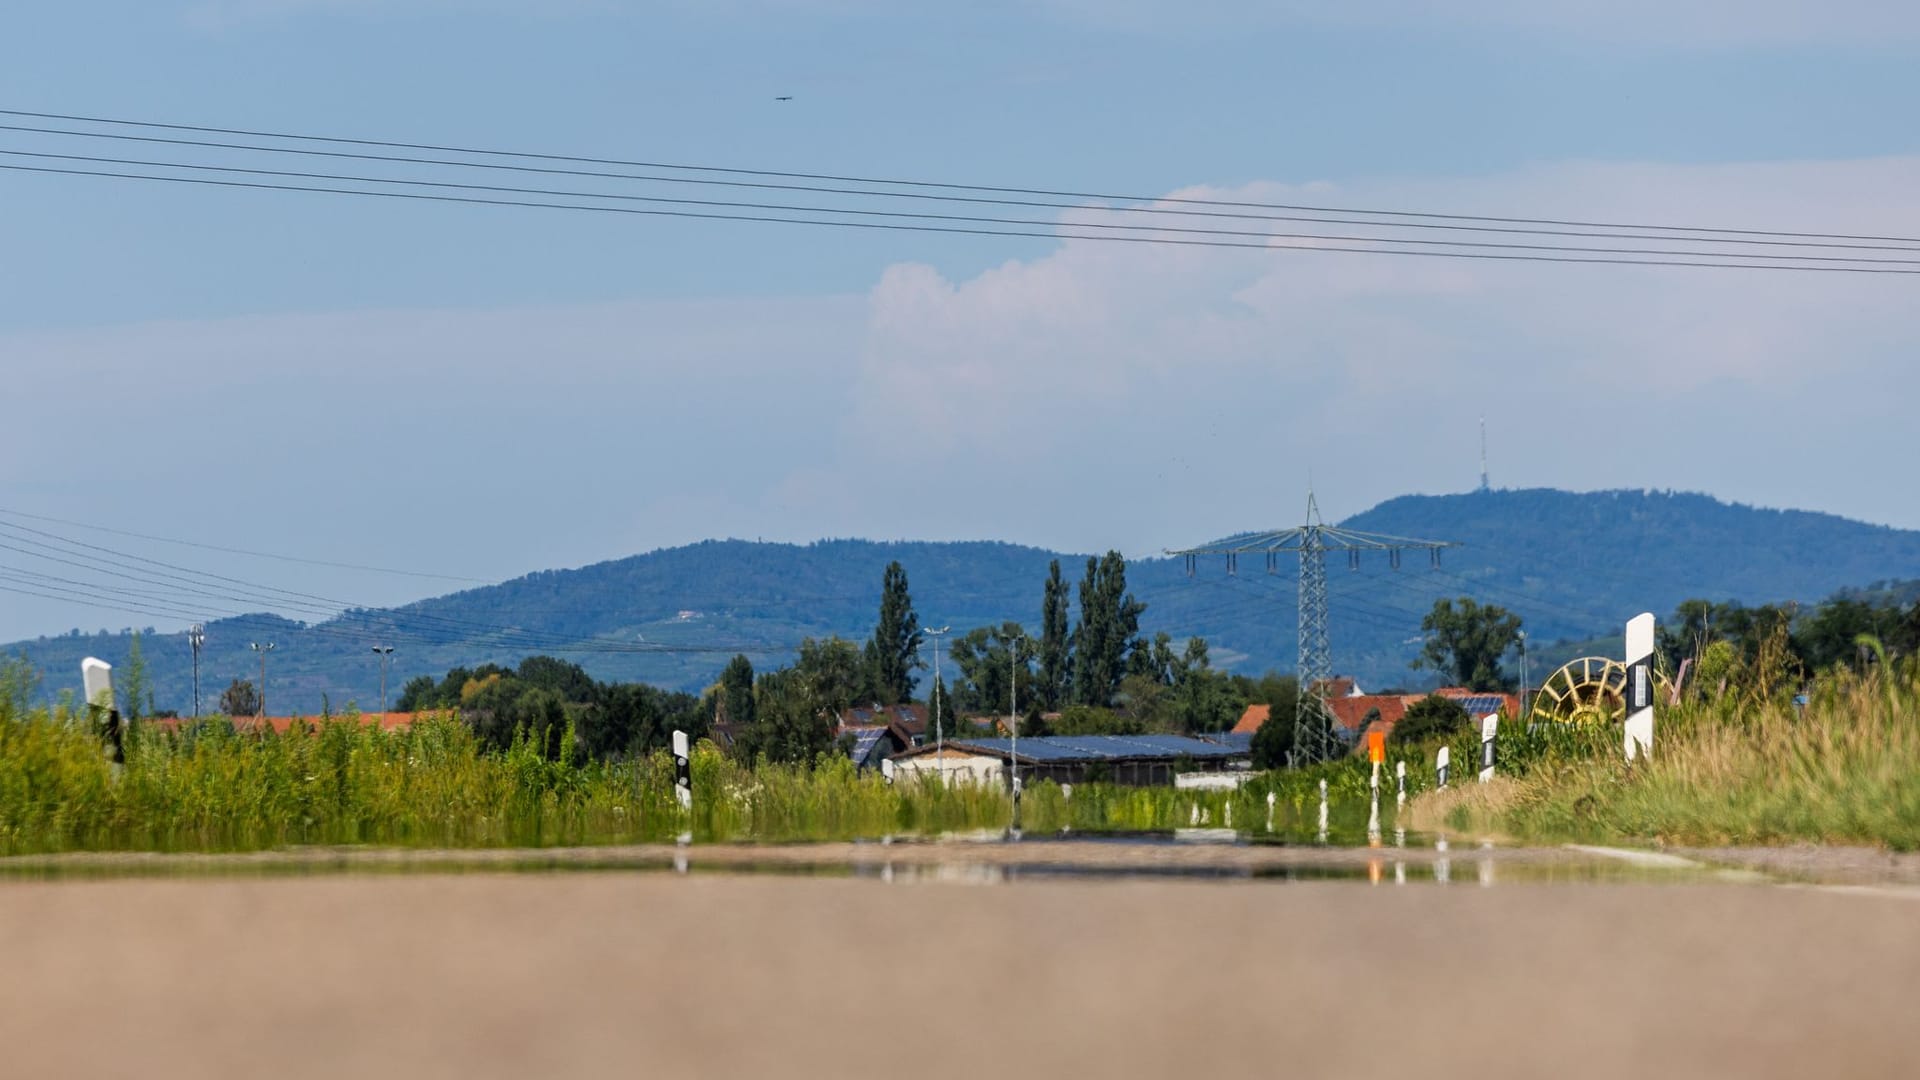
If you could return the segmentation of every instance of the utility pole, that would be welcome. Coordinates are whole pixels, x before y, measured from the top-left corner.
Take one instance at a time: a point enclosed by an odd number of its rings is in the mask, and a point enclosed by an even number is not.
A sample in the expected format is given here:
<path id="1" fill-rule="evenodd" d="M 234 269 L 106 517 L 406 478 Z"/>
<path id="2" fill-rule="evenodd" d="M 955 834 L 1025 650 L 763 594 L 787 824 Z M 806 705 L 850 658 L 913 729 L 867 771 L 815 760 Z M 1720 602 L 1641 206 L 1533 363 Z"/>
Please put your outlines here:
<path id="1" fill-rule="evenodd" d="M 267 654 L 276 647 L 274 643 L 268 642 L 264 644 L 258 643 L 250 643 L 250 648 L 259 654 L 260 662 L 260 685 L 258 699 L 259 716 L 263 721 L 266 716 L 266 666 Z"/>
<path id="2" fill-rule="evenodd" d="M 389 658 L 394 651 L 394 647 L 377 645 L 372 647 L 372 652 L 380 656 L 380 690 L 381 712 L 383 719 L 387 710 L 387 695 L 386 691 L 387 679 L 387 668 Z"/>
<path id="3" fill-rule="evenodd" d="M 192 662 L 193 718 L 197 720 L 200 715 L 201 708 L 199 684 L 199 667 L 201 653 L 205 638 L 204 625 L 196 623 L 189 628 L 187 635 L 192 654 Z"/>
<path id="4" fill-rule="evenodd" d="M 1228 539 L 1168 554 L 1184 556 L 1189 577 L 1194 573 L 1198 555 L 1225 554 L 1228 574 L 1236 574 L 1239 554 L 1263 553 L 1268 574 L 1277 573 L 1280 555 L 1294 552 L 1298 557 L 1298 694 L 1291 764 L 1297 766 L 1330 759 L 1339 752 L 1332 726 L 1332 711 L 1325 700 L 1326 686 L 1333 674 L 1328 635 L 1329 611 L 1325 561 L 1327 551 L 1346 551 L 1350 569 L 1358 569 L 1362 552 L 1385 552 L 1391 567 L 1398 570 L 1404 550 L 1427 549 L 1433 566 L 1439 567 L 1441 549 L 1459 545 L 1447 541 L 1425 540 L 1360 532 L 1323 524 L 1314 494 L 1309 490 L 1306 523 L 1299 527 Z"/>
<path id="5" fill-rule="evenodd" d="M 1017 690 L 1018 676 L 1023 666 L 1020 655 L 1020 648 L 1026 639 L 1023 635 L 1015 635 L 1009 639 L 1010 663 L 1010 713 L 1009 717 L 1010 755 L 1009 761 L 1011 772 L 1010 789 L 1013 814 L 1013 826 L 1018 829 L 1021 792 L 1018 769 L 1017 751 L 1018 747 L 1018 694 Z"/>
<path id="6" fill-rule="evenodd" d="M 941 725 L 939 694 L 941 686 L 939 638 L 949 632 L 950 626 L 944 626 L 936 630 L 929 627 L 923 627 L 923 632 L 931 639 L 935 660 L 936 680 L 931 697 L 936 731 L 936 759 L 943 787 L 945 769 L 943 743 L 943 729 Z"/>
<path id="7" fill-rule="evenodd" d="M 1521 667 L 1521 678 L 1519 708 L 1520 716 L 1515 719 L 1525 718 L 1527 714 L 1527 701 L 1530 676 L 1526 637 L 1525 631 L 1521 630 L 1518 634 L 1518 639 Z"/>

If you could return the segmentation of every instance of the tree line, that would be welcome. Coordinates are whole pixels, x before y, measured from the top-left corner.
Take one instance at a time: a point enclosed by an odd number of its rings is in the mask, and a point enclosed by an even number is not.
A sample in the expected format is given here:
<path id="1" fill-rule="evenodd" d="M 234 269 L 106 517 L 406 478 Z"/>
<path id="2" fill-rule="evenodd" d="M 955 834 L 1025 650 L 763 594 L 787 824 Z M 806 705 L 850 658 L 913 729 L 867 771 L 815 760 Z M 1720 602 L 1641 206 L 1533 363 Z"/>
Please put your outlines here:
<path id="1" fill-rule="evenodd" d="M 791 665 L 757 674 L 747 656 L 735 656 L 709 694 L 715 720 L 737 731 L 735 753 L 781 761 L 805 760 L 831 747 L 838 716 L 856 704 L 896 705 L 922 702 L 939 712 L 944 730 L 958 737 L 1004 729 L 1004 721 L 1017 707 L 1022 735 L 1218 731 L 1231 726 L 1253 694 L 1265 693 L 1255 681 L 1213 670 L 1203 638 L 1176 642 L 1165 633 L 1148 638 L 1139 629 L 1146 606 L 1127 589 L 1125 558 L 1112 551 L 1088 559 L 1076 592 L 1054 559 L 1042 584 L 1038 635 L 1016 620 L 971 628 L 950 637 L 945 654 L 951 660 L 917 696 L 923 674 L 930 670 L 925 630 L 913 603 L 907 572 L 897 560 L 885 567 L 873 636 L 862 645 L 837 637 L 807 640 Z"/>

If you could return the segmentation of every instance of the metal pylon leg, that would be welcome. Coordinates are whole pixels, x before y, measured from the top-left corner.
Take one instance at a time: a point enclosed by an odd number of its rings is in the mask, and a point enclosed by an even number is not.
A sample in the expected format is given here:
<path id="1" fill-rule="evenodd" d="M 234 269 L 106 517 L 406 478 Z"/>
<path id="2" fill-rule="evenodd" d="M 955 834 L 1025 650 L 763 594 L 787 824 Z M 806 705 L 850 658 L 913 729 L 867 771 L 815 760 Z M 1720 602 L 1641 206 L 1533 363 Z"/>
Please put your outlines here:
<path id="1" fill-rule="evenodd" d="M 1300 552 L 1298 629 L 1298 670 L 1299 687 L 1295 723 L 1295 747 L 1310 762 L 1326 761 L 1333 753 L 1330 710 L 1322 696 L 1332 674 L 1328 630 L 1328 603 L 1324 543 L 1317 526 L 1309 525 L 1303 537 Z"/>

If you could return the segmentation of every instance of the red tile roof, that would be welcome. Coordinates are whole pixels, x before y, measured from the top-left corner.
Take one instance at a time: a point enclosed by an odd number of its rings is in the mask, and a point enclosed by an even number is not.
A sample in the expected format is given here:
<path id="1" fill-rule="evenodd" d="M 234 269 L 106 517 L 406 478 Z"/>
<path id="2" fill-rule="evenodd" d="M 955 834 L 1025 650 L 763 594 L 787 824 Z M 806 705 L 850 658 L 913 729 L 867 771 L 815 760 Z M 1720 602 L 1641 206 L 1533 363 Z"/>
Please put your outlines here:
<path id="1" fill-rule="evenodd" d="M 328 722 L 345 722 L 356 717 L 363 726 L 374 725 L 385 731 L 412 726 L 417 717 L 430 714 L 403 712 L 334 714 L 329 717 L 313 716 L 294 717 L 290 716 L 265 717 L 247 716 L 232 718 L 235 729 L 242 732 L 259 730 L 263 725 L 280 734 L 286 734 L 297 719 L 311 731 Z M 148 720 L 144 722 L 175 731 L 190 720 L 175 717 Z"/>
<path id="2" fill-rule="evenodd" d="M 1271 706 L 1267 704 L 1253 704 L 1247 706 L 1242 716 L 1232 729 L 1233 734 L 1254 734 L 1271 716 Z"/>
<path id="3" fill-rule="evenodd" d="M 1388 732 L 1402 719 L 1410 706 L 1428 696 L 1424 694 L 1406 695 L 1368 695 L 1330 699 L 1328 703 L 1338 724 L 1349 732 L 1359 732 L 1368 712 L 1373 709 L 1379 709 L 1381 730 Z M 1519 714 L 1519 700 L 1516 694 L 1484 694 L 1460 688 L 1443 688 L 1434 692 L 1440 696 L 1453 699 L 1476 698 L 1500 698 L 1503 715 L 1513 717 Z"/>
<path id="4" fill-rule="evenodd" d="M 1358 733 L 1369 711 L 1379 709 L 1381 730 L 1388 731 L 1403 717 L 1409 705 L 1419 700 L 1422 695 L 1359 695 L 1361 696 L 1331 698 L 1328 702 L 1337 723 L 1346 730 Z"/>
<path id="5" fill-rule="evenodd" d="M 1358 685 L 1353 677 L 1340 676 L 1324 680 L 1319 685 L 1325 697 L 1332 698 L 1354 696 Z"/>

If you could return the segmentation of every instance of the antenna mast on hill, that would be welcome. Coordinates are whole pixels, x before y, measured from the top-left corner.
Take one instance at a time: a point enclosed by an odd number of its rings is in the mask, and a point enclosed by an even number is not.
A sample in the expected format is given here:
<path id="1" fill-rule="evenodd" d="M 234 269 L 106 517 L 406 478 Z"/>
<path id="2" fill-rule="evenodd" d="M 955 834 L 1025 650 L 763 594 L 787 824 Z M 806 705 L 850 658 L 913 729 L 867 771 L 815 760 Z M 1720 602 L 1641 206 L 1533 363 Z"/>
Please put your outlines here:
<path id="1" fill-rule="evenodd" d="M 1198 555 L 1225 554 L 1228 574 L 1236 574 L 1239 554 L 1263 553 L 1268 574 L 1277 573 L 1281 554 L 1297 552 L 1299 562 L 1297 703 L 1294 732 L 1294 765 L 1332 759 L 1341 749 L 1332 728 L 1332 712 L 1324 697 L 1333 674 L 1328 634 L 1329 612 L 1325 559 L 1327 551 L 1347 551 L 1349 569 L 1358 569 L 1362 552 L 1386 552 L 1391 567 L 1398 570 L 1404 550 L 1428 550 L 1432 565 L 1439 566 L 1441 550 L 1456 543 L 1367 533 L 1325 525 L 1321 520 L 1314 494 L 1309 490 L 1306 524 L 1297 528 L 1233 537 L 1169 554 L 1185 557 L 1189 577 L 1194 573 Z"/>
<path id="2" fill-rule="evenodd" d="M 1481 443 L 1480 470 L 1480 480 L 1479 491 L 1483 493 L 1490 491 L 1487 463 L 1486 425 L 1484 415 L 1480 419 L 1480 439 Z"/>

